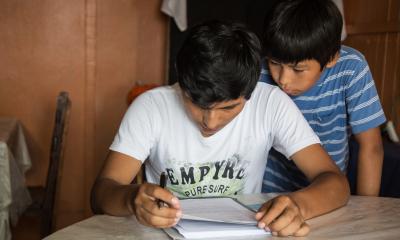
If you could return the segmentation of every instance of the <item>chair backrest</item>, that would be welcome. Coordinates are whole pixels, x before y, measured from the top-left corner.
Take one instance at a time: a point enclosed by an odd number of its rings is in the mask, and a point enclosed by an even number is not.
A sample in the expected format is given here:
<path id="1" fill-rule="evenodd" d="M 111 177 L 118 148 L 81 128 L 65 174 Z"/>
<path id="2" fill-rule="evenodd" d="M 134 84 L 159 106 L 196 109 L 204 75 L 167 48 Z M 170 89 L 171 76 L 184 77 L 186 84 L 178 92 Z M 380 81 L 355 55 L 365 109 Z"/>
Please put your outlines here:
<path id="1" fill-rule="evenodd" d="M 63 153 L 68 126 L 69 115 L 71 104 L 68 93 L 66 92 L 60 92 L 57 98 L 57 103 L 55 117 L 55 122 L 52 136 L 50 154 L 50 159 L 47 176 L 45 188 L 45 194 L 41 208 L 43 216 L 42 217 L 41 232 L 43 237 L 48 235 L 51 233 L 53 225 L 53 213 L 56 193 L 57 181 L 58 179 L 60 166 L 62 165 Z"/>

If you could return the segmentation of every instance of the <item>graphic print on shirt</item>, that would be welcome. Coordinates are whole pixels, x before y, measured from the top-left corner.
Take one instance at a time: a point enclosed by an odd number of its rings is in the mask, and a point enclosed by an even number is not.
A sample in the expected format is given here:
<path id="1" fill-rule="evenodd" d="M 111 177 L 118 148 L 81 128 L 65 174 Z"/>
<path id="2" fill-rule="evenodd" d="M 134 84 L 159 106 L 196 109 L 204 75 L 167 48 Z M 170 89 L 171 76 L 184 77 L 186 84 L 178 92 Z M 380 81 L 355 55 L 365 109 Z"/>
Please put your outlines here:
<path id="1" fill-rule="evenodd" d="M 169 180 L 168 185 L 168 189 L 176 193 L 178 197 L 182 197 L 186 198 L 197 197 L 225 196 L 239 194 L 243 191 L 244 185 L 247 175 L 247 169 L 250 162 L 242 160 L 238 154 L 234 154 L 231 158 L 226 159 L 213 162 L 201 163 L 191 163 L 187 162 L 178 164 L 172 160 L 168 161 L 174 164 L 167 164 L 174 167 L 166 168 L 165 171 Z"/>

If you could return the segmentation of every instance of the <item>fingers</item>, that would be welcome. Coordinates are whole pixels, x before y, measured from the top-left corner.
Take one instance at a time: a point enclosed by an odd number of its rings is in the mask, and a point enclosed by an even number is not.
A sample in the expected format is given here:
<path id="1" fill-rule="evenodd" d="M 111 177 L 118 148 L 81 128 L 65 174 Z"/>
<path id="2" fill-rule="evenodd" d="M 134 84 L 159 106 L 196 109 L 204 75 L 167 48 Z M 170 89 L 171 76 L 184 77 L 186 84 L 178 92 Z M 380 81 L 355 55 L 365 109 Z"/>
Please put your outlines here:
<path id="1" fill-rule="evenodd" d="M 289 224 L 293 225 L 290 227 L 295 227 L 299 228 L 303 221 L 299 211 L 297 208 L 290 205 L 289 205 L 284 208 L 278 210 L 282 210 L 281 213 L 277 213 L 276 209 L 271 209 L 272 211 L 276 211 L 270 216 L 267 215 L 265 218 L 268 223 L 269 227 L 274 230 L 278 230 L 286 228 Z"/>
<path id="2" fill-rule="evenodd" d="M 166 217 L 158 215 L 155 214 L 159 214 L 157 212 L 150 212 L 143 208 L 139 208 L 136 216 L 139 221 L 140 222 L 145 225 L 160 228 L 165 228 L 170 227 L 176 225 L 179 220 L 179 218 L 173 217 Z M 168 208 L 164 208 L 162 209 L 166 209 Z M 177 210 L 172 210 L 175 211 Z"/>
<path id="3" fill-rule="evenodd" d="M 285 236 L 289 236 L 292 235 L 298 231 L 300 229 L 304 222 L 302 221 L 301 217 L 293 215 L 287 211 L 275 221 L 270 224 L 269 227 L 272 232 L 276 234 L 273 235 Z"/>
<path id="4" fill-rule="evenodd" d="M 285 196 L 279 196 L 279 197 L 272 199 L 267 210 L 263 212 L 265 213 L 260 221 L 261 221 L 267 225 L 270 225 L 274 220 L 275 222 L 290 204 L 290 200 L 289 198 L 285 198 Z"/>
<path id="5" fill-rule="evenodd" d="M 158 186 L 158 185 L 151 184 L 147 184 L 145 185 L 149 185 L 149 186 L 143 189 L 144 193 L 145 194 L 150 198 L 153 200 L 157 200 L 158 199 L 163 201 L 169 205 L 169 207 L 175 208 L 176 209 L 180 209 L 179 200 L 169 191 Z"/>
<path id="6" fill-rule="evenodd" d="M 264 228 L 271 231 L 273 235 L 278 236 L 291 236 L 289 235 L 298 236 L 304 236 L 308 234 L 310 230 L 308 224 L 304 221 L 302 216 L 300 210 L 294 201 L 288 196 L 279 196 L 271 200 L 266 203 L 261 207 L 256 215 L 256 218 L 259 222 L 257 227 Z"/>
<path id="7" fill-rule="evenodd" d="M 300 237 L 305 236 L 310 232 L 310 228 L 308 224 L 305 222 L 303 222 L 303 223 L 300 228 L 300 229 L 297 230 L 293 235 L 293 236 Z"/>
<path id="8" fill-rule="evenodd" d="M 264 203 L 257 212 L 256 215 L 256 220 L 260 220 L 265 214 L 266 213 L 267 213 L 273 202 L 271 201 L 267 201 L 269 202 Z"/>
<path id="9" fill-rule="evenodd" d="M 176 224 L 179 220 L 182 214 L 180 208 L 179 201 L 172 193 L 167 190 L 162 188 L 157 185 L 146 183 L 141 185 L 133 203 L 134 204 L 135 214 L 139 222 L 145 225 L 160 228 L 170 227 Z M 169 207 L 159 207 L 157 203 L 158 199 L 165 201 Z"/>

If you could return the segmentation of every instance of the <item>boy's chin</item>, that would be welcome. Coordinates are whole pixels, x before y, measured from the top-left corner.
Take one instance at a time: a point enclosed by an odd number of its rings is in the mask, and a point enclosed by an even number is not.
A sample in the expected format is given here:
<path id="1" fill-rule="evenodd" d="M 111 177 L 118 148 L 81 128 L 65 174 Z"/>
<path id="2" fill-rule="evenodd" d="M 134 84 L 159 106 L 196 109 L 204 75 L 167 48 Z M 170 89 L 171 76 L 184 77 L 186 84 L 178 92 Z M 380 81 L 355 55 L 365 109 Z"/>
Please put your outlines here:
<path id="1" fill-rule="evenodd" d="M 301 91 L 297 91 L 283 90 L 284 92 L 290 96 L 297 96 L 302 94 L 302 92 Z"/>
<path id="2" fill-rule="evenodd" d="M 215 134 L 217 131 L 201 131 L 202 136 L 205 137 L 209 137 Z"/>

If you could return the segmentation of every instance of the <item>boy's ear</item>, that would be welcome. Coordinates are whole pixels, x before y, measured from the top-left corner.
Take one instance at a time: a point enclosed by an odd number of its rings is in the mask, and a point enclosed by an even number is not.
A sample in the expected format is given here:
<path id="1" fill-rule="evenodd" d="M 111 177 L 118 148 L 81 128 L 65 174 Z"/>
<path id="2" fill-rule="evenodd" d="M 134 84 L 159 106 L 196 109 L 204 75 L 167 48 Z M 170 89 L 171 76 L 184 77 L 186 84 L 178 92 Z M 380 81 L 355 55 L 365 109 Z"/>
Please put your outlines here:
<path id="1" fill-rule="evenodd" d="M 329 68 L 333 67 L 337 62 L 339 58 L 339 52 L 337 52 L 333 58 L 327 63 L 326 67 Z"/>

